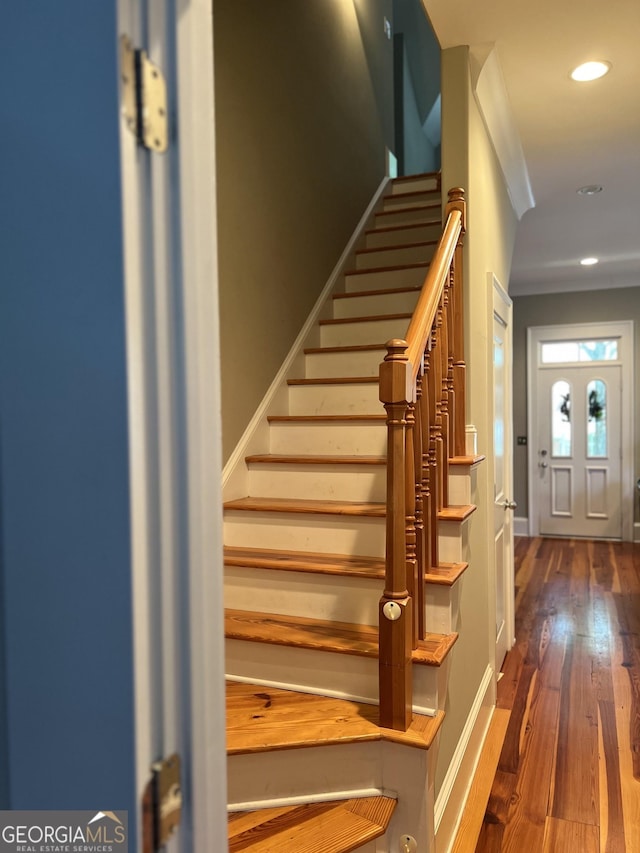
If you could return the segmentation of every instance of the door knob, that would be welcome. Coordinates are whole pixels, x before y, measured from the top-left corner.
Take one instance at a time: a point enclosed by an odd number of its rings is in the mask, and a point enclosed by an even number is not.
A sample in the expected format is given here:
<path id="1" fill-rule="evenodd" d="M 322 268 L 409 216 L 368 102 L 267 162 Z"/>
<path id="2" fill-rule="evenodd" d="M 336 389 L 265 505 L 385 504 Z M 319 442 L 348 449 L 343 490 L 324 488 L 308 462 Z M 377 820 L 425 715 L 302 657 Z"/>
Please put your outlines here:
<path id="1" fill-rule="evenodd" d="M 507 510 L 507 509 L 514 510 L 517 508 L 517 503 L 514 501 L 508 500 L 504 500 L 503 505 L 504 509 Z"/>
<path id="2" fill-rule="evenodd" d="M 539 463 L 539 467 L 543 469 L 545 469 L 548 467 L 548 463 L 543 461 Z"/>

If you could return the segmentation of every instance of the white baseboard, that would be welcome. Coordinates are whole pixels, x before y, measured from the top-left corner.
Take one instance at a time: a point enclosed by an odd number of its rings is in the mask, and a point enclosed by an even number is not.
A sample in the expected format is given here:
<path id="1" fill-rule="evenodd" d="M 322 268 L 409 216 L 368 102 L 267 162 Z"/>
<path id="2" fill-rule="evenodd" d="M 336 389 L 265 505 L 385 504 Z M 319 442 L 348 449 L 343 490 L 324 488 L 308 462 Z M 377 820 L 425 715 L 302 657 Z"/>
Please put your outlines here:
<path id="1" fill-rule="evenodd" d="M 514 517 L 514 535 L 519 536 L 529 536 L 529 519 L 525 517 Z"/>
<path id="2" fill-rule="evenodd" d="M 495 694 L 494 672 L 491 666 L 487 666 L 440 791 L 435 806 L 436 853 L 450 853 L 457 832 L 476 768 L 494 710 Z"/>
<path id="3" fill-rule="evenodd" d="M 329 298 L 341 283 L 357 245 L 389 182 L 386 176 L 382 181 L 352 235 L 306 321 L 261 403 L 223 469 L 222 479 L 223 501 L 231 500 L 248 495 L 248 473 L 244 459 L 249 455 L 269 452 L 269 431 L 267 416 L 271 414 L 280 414 L 287 411 L 288 399 L 287 379 L 302 375 L 304 364 L 303 348 L 318 345 L 318 341 L 311 341 L 310 336 L 317 331 L 316 324 L 325 312 L 330 311 Z"/>

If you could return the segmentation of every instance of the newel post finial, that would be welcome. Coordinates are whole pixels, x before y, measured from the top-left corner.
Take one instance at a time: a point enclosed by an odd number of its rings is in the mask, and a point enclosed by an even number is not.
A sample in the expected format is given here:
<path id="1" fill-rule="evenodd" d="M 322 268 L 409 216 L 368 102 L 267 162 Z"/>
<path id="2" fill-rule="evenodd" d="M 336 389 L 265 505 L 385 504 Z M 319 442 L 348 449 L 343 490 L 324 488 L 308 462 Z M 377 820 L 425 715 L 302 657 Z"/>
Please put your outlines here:
<path id="1" fill-rule="evenodd" d="M 446 206 L 445 215 L 447 216 L 454 210 L 460 210 L 462 217 L 462 231 L 466 231 L 466 201 L 464 188 L 456 187 L 448 190 L 448 202 Z"/>

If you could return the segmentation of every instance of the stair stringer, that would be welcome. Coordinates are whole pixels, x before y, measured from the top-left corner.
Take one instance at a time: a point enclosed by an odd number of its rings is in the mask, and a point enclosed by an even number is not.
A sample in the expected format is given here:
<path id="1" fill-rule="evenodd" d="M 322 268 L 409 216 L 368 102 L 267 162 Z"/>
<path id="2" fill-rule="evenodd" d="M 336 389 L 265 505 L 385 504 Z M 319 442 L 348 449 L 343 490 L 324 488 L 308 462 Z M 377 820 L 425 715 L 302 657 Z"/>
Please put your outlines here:
<path id="1" fill-rule="evenodd" d="M 268 416 L 286 410 L 288 405 L 288 391 L 287 380 L 304 374 L 305 366 L 304 347 L 319 346 L 320 335 L 319 320 L 332 317 L 332 295 L 344 289 L 345 275 L 358 247 L 364 239 L 365 232 L 389 185 L 389 177 L 384 177 L 354 231 L 293 345 L 237 445 L 223 469 L 222 480 L 223 501 L 230 500 L 247 494 L 248 472 L 245 463 L 245 456 L 269 452 L 269 431 Z"/>

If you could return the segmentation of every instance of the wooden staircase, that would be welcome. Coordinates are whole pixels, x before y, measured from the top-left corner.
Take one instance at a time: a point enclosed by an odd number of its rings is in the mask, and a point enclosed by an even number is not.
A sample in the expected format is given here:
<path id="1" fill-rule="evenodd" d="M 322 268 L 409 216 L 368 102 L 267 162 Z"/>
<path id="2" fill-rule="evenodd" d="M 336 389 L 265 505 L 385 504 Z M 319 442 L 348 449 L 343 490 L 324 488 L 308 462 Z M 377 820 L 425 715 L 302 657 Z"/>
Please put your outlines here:
<path id="1" fill-rule="evenodd" d="M 408 482 L 416 483 L 417 507 L 402 485 L 402 499 L 388 497 L 398 470 L 387 463 L 397 421 L 381 402 L 384 370 L 399 370 L 401 346 L 417 306 L 441 230 L 439 176 L 429 175 L 393 181 L 344 279 L 344 291 L 333 294 L 331 315 L 320 320 L 315 345 L 303 350 L 304 374 L 287 379 L 287 409 L 268 416 L 268 447 L 247 457 L 249 494 L 225 502 L 225 620 L 228 690 L 229 850 L 323 853 L 397 850 L 402 833 L 416 837 L 421 852 L 433 849 L 433 751 L 445 712 L 447 661 L 457 639 L 458 584 L 467 568 L 464 529 L 475 508 L 471 501 L 471 472 L 482 458 L 458 453 L 465 439 L 454 438 L 453 356 L 450 333 L 439 379 L 446 397 L 422 430 L 428 445 L 418 453 L 420 476 L 408 465 Z M 386 671 L 404 692 L 387 700 L 401 715 L 385 711 Z M 450 279 L 440 303 L 439 326 L 446 323 L 446 303 L 454 300 Z M 435 461 L 440 463 L 444 487 L 428 480 Z M 411 424 L 420 416 L 420 394 L 409 404 Z M 402 524 L 402 544 L 390 542 L 390 529 Z M 435 334 L 430 331 L 426 351 L 435 358 Z M 429 384 L 419 368 L 418 389 Z M 413 453 L 403 437 L 404 460 Z M 450 448 L 443 461 L 437 455 L 440 448 Z M 432 542 L 425 538 L 424 529 L 432 530 Z"/>

